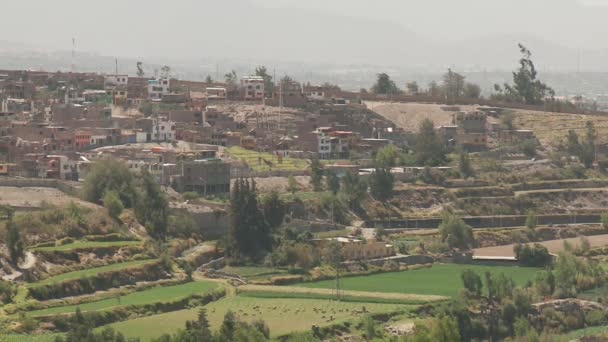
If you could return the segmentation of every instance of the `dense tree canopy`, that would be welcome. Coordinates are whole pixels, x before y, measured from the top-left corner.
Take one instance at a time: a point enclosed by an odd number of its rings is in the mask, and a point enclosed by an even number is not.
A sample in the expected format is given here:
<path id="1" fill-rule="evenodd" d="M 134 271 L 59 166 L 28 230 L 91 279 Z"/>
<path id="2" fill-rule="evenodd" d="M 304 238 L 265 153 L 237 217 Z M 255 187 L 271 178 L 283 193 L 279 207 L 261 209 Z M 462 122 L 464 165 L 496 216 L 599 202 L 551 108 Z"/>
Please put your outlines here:
<path id="1" fill-rule="evenodd" d="M 402 92 L 388 74 L 384 73 L 377 74 L 377 79 L 376 83 L 372 87 L 372 92 L 376 94 L 384 95 L 399 94 Z"/>
<path id="2" fill-rule="evenodd" d="M 433 122 L 429 119 L 425 119 L 420 124 L 418 133 L 416 136 L 415 148 L 417 163 L 424 166 L 436 166 L 444 164 L 447 160 L 445 148 L 443 142 L 435 130 Z"/>

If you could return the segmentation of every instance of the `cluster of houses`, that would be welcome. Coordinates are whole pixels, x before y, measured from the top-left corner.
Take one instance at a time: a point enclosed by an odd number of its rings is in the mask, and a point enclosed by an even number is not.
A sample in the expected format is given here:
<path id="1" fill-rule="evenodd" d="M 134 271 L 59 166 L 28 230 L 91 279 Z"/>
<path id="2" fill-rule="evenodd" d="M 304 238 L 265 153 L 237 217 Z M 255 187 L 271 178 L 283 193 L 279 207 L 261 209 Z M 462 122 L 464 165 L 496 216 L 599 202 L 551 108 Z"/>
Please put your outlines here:
<path id="1" fill-rule="evenodd" d="M 230 192 L 230 177 L 247 174 L 247 168 L 221 153 L 222 148 L 237 146 L 252 150 L 271 153 L 279 157 L 335 159 L 369 159 L 381 148 L 389 144 L 406 145 L 414 132 L 405 132 L 389 121 L 370 111 L 352 93 L 342 92 L 338 87 L 303 85 L 287 77 L 268 89 L 268 80 L 258 76 L 242 77 L 239 82 L 225 83 L 194 82 L 163 77 L 152 78 L 115 74 L 76 73 L 0 70 L 0 176 L 36 177 L 78 181 L 84 179 L 91 163 L 100 158 L 118 158 L 124 160 L 134 172 L 145 169 L 151 172 L 161 184 L 174 187 L 177 191 L 197 191 L 207 195 L 224 194 Z M 454 114 L 453 125 L 438 127 L 439 132 L 448 146 L 460 145 L 469 150 L 482 150 L 488 147 L 488 134 L 493 131 L 485 112 L 474 111 Z M 500 140 L 523 139 L 532 132 L 501 132 Z M 254 109 L 239 117 L 234 112 L 234 104 Z M 420 171 L 415 168 L 405 168 L 400 172 L 410 176 Z"/>

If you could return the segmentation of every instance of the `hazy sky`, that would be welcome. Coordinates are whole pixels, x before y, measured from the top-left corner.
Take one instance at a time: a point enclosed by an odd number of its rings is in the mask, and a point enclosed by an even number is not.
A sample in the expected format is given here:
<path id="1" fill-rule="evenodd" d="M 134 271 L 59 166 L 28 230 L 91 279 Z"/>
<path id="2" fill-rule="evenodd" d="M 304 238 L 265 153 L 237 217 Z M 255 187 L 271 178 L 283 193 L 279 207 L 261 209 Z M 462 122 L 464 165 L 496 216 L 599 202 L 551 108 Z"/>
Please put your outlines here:
<path id="1" fill-rule="evenodd" d="M 208 56 L 241 59 L 266 59 L 336 63 L 363 63 L 378 64 L 421 63 L 431 56 L 432 63 L 464 63 L 471 59 L 471 64 L 492 66 L 493 61 L 475 60 L 475 52 L 481 48 L 494 49 L 491 44 L 506 48 L 510 58 L 517 55 L 514 42 L 525 41 L 542 58 L 547 57 L 547 63 L 557 67 L 574 65 L 572 50 L 565 60 L 550 60 L 562 48 L 579 51 L 608 49 L 608 0 L 306 0 L 115 0 L 93 1 L 71 0 L 14 0 L 5 5 L 3 19 L 0 23 L 0 40 L 58 49 L 70 49 L 72 36 L 77 39 L 77 50 L 97 52 L 101 54 L 142 58 L 200 59 Z M 439 59 L 439 54 L 455 56 L 452 62 L 446 55 Z M 485 59 L 501 59 L 488 54 Z"/>

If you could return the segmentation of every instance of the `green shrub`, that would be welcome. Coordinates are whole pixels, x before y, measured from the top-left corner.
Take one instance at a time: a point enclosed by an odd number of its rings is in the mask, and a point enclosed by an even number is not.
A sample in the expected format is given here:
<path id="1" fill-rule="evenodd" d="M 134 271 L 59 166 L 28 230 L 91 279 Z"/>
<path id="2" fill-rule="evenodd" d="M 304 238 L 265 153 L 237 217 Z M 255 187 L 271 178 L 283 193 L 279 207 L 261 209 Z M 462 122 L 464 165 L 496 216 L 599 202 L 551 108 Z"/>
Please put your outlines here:
<path id="1" fill-rule="evenodd" d="M 608 229 L 608 213 L 603 213 L 601 216 L 601 220 L 602 226 L 603 228 Z"/>
<path id="2" fill-rule="evenodd" d="M 585 315 L 585 323 L 589 326 L 595 326 L 602 325 L 606 323 L 606 315 L 603 310 L 594 310 L 587 312 Z"/>
<path id="3" fill-rule="evenodd" d="M 188 192 L 186 192 L 182 194 L 184 200 L 195 200 L 199 198 L 200 197 L 199 193 L 192 191 Z"/>
<path id="4" fill-rule="evenodd" d="M 115 219 L 119 219 L 118 218 L 124 209 L 124 206 L 117 192 L 115 191 L 108 191 L 104 194 L 103 201 L 104 205 L 108 211 L 110 216 Z"/>

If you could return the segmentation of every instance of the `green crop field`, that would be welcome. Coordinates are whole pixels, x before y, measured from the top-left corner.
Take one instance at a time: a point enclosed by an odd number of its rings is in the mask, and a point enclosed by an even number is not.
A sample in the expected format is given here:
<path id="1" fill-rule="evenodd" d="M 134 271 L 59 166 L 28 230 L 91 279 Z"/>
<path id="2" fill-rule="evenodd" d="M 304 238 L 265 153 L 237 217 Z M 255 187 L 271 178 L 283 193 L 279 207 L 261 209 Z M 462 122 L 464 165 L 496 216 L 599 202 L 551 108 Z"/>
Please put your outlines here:
<path id="1" fill-rule="evenodd" d="M 225 151 L 234 158 L 242 160 L 255 172 L 266 171 L 302 171 L 308 169 L 308 161 L 304 159 L 290 158 L 283 158 L 282 163 L 279 163 L 278 156 L 268 153 L 249 150 L 239 147 L 229 147 Z"/>
<path id="2" fill-rule="evenodd" d="M 253 298 L 237 296 L 216 301 L 205 306 L 212 329 L 217 329 L 220 325 L 226 312 L 231 309 L 240 319 L 251 321 L 257 319 L 263 319 L 269 326 L 272 336 L 280 336 L 291 332 L 308 330 L 315 324 L 321 326 L 359 318 L 363 315 L 362 310 L 373 313 L 390 312 L 401 310 L 412 310 L 413 306 L 389 304 L 336 302 L 334 301 L 309 299 L 279 299 Z M 199 308 L 195 308 L 156 315 L 117 323 L 109 325 L 121 332 L 127 337 L 141 337 L 145 341 L 159 336 L 166 333 L 172 333 L 184 327 L 186 321 L 196 319 Z"/>
<path id="3" fill-rule="evenodd" d="M 74 312 L 78 306 L 83 311 L 92 311 L 112 309 L 116 307 L 134 305 L 142 305 L 156 303 L 164 303 L 176 301 L 196 294 L 203 295 L 219 287 L 218 283 L 206 281 L 197 281 L 174 286 L 162 287 L 158 287 L 147 290 L 131 293 L 120 297 L 120 302 L 118 298 L 112 298 L 99 301 L 75 305 L 64 306 L 45 309 L 28 312 L 28 316 L 36 317 L 37 316 L 46 316 Z"/>
<path id="4" fill-rule="evenodd" d="M 72 243 L 58 246 L 40 247 L 32 248 L 31 251 L 37 252 L 68 251 L 78 249 L 89 249 L 109 247 L 117 247 L 132 246 L 141 244 L 141 241 L 81 241 Z"/>
<path id="5" fill-rule="evenodd" d="M 140 260 L 113 264 L 101 267 L 88 269 L 77 271 L 60 274 L 40 281 L 38 282 L 29 284 L 30 287 L 40 286 L 76 279 L 92 276 L 100 273 L 121 270 L 133 267 L 137 267 L 157 261 L 156 259 L 150 259 L 146 260 Z"/>
<path id="6" fill-rule="evenodd" d="M 483 274 L 487 271 L 496 273 L 504 272 L 508 277 L 512 277 L 516 284 L 523 285 L 526 281 L 534 279 L 537 268 L 527 268 L 512 266 L 486 266 L 451 264 L 438 264 L 430 268 L 390 273 L 385 273 L 367 276 L 347 277 L 341 280 L 342 288 L 346 290 L 376 292 L 385 292 L 448 296 L 453 297 L 457 295 L 462 287 L 461 272 L 466 269 L 471 269 L 475 271 L 483 278 Z M 314 288 L 335 288 L 335 281 L 329 280 L 311 283 L 298 284 L 295 286 Z"/>

